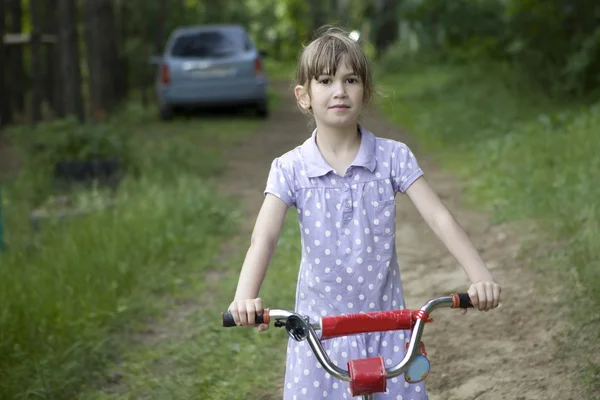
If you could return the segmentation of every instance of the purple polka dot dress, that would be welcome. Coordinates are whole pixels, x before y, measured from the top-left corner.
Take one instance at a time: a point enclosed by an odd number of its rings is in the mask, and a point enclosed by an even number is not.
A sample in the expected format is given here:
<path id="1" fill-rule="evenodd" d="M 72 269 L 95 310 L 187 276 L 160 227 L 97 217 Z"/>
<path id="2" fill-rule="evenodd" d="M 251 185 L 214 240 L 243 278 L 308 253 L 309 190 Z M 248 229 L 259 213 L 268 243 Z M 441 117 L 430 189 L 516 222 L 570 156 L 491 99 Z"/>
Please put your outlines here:
<path id="1" fill-rule="evenodd" d="M 395 194 L 402 193 L 423 173 L 410 149 L 401 142 L 376 137 L 360 126 L 361 142 L 358 154 L 344 176 L 339 176 L 323 158 L 316 144 L 316 130 L 303 144 L 273 161 L 265 192 L 277 196 L 289 206 L 297 208 L 301 233 L 302 257 L 298 278 L 296 297 L 296 311 L 317 323 L 322 316 L 400 309 L 405 307 L 395 248 Z M 284 400 L 317 399 L 351 399 L 349 384 L 330 376 L 317 361 L 307 342 L 297 342 L 290 339 L 287 350 Z M 346 370 L 348 360 L 382 356 L 387 367 L 397 364 L 403 358 L 410 331 L 395 331 L 346 336 L 323 341 L 323 346 L 333 363 Z M 375 394 L 375 399 L 412 400 L 428 400 L 424 383 L 408 384 L 402 375 L 387 381 L 387 392 Z"/>

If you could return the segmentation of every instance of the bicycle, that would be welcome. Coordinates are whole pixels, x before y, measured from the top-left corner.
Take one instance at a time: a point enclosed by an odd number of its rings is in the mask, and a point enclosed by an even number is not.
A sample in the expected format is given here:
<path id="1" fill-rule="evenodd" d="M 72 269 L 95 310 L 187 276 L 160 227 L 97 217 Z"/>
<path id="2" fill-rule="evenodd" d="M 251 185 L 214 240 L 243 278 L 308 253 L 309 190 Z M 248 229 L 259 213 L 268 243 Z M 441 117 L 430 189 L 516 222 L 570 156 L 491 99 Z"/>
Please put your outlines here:
<path id="1" fill-rule="evenodd" d="M 381 393 L 386 391 L 387 380 L 398 376 L 404 373 L 405 379 L 409 384 L 423 381 L 428 375 L 430 367 L 421 339 L 425 324 L 432 321 L 429 316 L 433 310 L 444 307 L 455 308 L 473 308 L 468 293 L 454 293 L 447 296 L 431 299 L 417 311 L 408 309 L 323 317 L 319 323 L 311 323 L 307 316 L 302 316 L 292 311 L 280 309 L 264 309 L 263 314 L 255 319 L 256 324 L 268 324 L 274 320 L 274 327 L 284 327 L 290 337 L 297 341 L 307 340 L 318 361 L 331 376 L 349 383 L 352 397 L 361 396 L 362 400 L 374 400 L 374 393 Z M 386 369 L 382 356 L 348 361 L 347 371 L 333 364 L 321 345 L 322 340 L 362 333 L 390 331 L 391 330 L 410 330 L 412 334 L 404 358 L 395 366 Z M 222 313 L 223 327 L 232 327 L 236 325 L 230 312 Z M 321 333 L 320 337 L 316 334 L 317 329 Z"/>

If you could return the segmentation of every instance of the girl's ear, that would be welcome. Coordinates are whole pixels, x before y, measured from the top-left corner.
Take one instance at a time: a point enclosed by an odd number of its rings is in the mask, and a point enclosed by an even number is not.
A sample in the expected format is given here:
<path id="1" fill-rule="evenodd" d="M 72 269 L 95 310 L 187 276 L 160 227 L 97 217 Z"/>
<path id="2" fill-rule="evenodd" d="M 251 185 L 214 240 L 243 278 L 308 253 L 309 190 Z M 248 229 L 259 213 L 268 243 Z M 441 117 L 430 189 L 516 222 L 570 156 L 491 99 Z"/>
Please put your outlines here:
<path id="1" fill-rule="evenodd" d="M 310 100 L 310 96 L 309 95 L 304 87 L 305 86 L 297 85 L 294 89 L 294 93 L 296 97 L 298 103 L 303 109 L 308 110 L 311 108 Z"/>

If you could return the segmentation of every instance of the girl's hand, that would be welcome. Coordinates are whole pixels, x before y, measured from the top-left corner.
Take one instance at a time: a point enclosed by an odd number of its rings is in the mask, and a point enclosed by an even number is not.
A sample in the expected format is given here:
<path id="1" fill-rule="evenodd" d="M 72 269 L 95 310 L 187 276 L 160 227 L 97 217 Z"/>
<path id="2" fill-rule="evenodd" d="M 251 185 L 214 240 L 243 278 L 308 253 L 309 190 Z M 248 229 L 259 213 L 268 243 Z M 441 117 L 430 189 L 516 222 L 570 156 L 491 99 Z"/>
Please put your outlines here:
<path id="1" fill-rule="evenodd" d="M 235 322 L 239 326 L 257 326 L 255 323 L 255 315 L 263 315 L 263 306 L 262 301 L 259 297 L 255 299 L 235 300 L 230 305 L 229 309 Z M 269 326 L 268 324 L 259 324 L 257 328 L 258 332 L 262 332 L 267 330 Z"/>
<path id="2" fill-rule="evenodd" d="M 471 285 L 468 291 L 473 307 L 482 311 L 488 311 L 495 308 L 499 305 L 501 289 L 499 285 L 492 281 L 480 281 Z M 463 313 L 466 313 L 467 309 L 463 309 Z"/>

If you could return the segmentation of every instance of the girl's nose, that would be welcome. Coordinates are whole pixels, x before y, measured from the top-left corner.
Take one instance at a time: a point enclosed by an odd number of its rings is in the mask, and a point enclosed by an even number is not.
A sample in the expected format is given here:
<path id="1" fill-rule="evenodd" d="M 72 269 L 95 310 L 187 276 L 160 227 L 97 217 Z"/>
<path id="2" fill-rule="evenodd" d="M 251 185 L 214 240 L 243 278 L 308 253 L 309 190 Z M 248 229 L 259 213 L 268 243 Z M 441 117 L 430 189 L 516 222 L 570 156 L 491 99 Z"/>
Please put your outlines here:
<path id="1" fill-rule="evenodd" d="M 341 81 L 340 83 L 336 83 L 334 89 L 334 97 L 337 98 L 342 98 L 346 97 L 346 92 L 344 84 Z"/>

